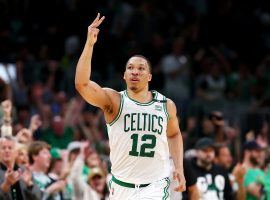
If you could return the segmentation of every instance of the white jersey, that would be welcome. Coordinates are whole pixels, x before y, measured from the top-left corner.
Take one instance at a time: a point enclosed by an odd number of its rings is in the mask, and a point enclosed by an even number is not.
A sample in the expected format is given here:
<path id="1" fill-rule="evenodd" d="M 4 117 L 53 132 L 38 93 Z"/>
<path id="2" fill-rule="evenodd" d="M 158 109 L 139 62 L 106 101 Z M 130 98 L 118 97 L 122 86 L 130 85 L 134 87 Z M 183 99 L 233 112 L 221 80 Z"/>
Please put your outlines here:
<path id="1" fill-rule="evenodd" d="M 109 124 L 107 124 L 110 146 L 110 158 L 112 165 L 111 173 L 117 178 L 122 181 L 135 184 L 146 184 L 169 177 L 170 172 L 169 151 L 166 132 L 167 130 L 168 115 L 166 105 L 166 97 L 155 91 L 152 91 L 153 99 L 150 103 L 140 103 L 128 97 L 127 91 L 121 91 L 121 103 L 117 117 Z"/>

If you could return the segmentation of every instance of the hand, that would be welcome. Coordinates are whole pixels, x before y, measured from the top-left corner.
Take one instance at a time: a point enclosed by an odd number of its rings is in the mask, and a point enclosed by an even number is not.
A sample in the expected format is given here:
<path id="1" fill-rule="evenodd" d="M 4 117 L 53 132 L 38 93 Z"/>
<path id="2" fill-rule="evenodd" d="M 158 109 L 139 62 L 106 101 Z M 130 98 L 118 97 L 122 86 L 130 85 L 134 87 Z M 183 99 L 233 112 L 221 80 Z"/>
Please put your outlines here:
<path id="1" fill-rule="evenodd" d="M 100 13 L 98 13 L 97 17 L 95 19 L 88 28 L 88 35 L 87 40 L 88 44 L 92 46 L 96 43 L 98 34 L 99 33 L 99 29 L 98 28 L 101 23 L 102 23 L 105 18 L 104 16 L 100 18 Z"/>
<path id="2" fill-rule="evenodd" d="M 32 137 L 32 132 L 28 129 L 25 128 L 21 129 L 16 135 L 16 139 L 17 137 L 18 142 L 25 144 L 31 142 L 33 138 Z"/>
<path id="3" fill-rule="evenodd" d="M 39 115 L 35 114 L 37 115 L 34 115 L 31 117 L 29 129 L 33 132 L 35 132 L 42 124 L 42 122 Z"/>
<path id="4" fill-rule="evenodd" d="M 11 169 L 7 169 L 5 173 L 5 178 L 1 185 L 0 186 L 1 190 L 6 193 L 11 189 L 9 188 L 19 180 L 21 175 L 20 171 L 14 171 Z"/>
<path id="5" fill-rule="evenodd" d="M 12 102 L 10 100 L 6 100 L 2 102 L 1 103 L 4 113 L 4 115 L 6 118 L 10 118 L 11 116 L 12 106 Z"/>
<path id="6" fill-rule="evenodd" d="M 69 164 L 62 169 L 59 179 L 60 178 L 61 179 L 65 179 L 69 176 L 71 172 L 71 167 L 73 166 L 70 166 Z"/>
<path id="7" fill-rule="evenodd" d="M 232 173 L 235 178 L 236 181 L 241 184 L 243 183 L 245 174 L 246 174 L 246 170 L 245 166 L 241 165 L 243 164 L 238 163 L 233 169 Z"/>
<path id="8" fill-rule="evenodd" d="M 15 171 L 11 169 L 7 169 L 5 173 L 5 178 L 4 182 L 9 186 L 12 186 L 14 184 L 20 179 L 21 175 L 21 171 Z"/>
<path id="9" fill-rule="evenodd" d="M 173 175 L 173 179 L 177 181 L 178 181 L 178 185 L 179 184 L 176 188 L 173 189 L 178 192 L 182 192 L 186 190 L 186 182 L 183 172 L 180 172 L 180 170 L 174 170 Z"/>
<path id="10" fill-rule="evenodd" d="M 81 152 L 84 156 L 84 158 L 88 158 L 87 157 L 89 153 L 89 149 L 90 145 L 89 147 L 89 141 L 85 141 L 81 142 Z"/>
<path id="11" fill-rule="evenodd" d="M 22 174 L 22 178 L 24 182 L 25 182 L 28 187 L 31 187 L 33 184 L 32 178 L 32 174 L 29 168 L 30 167 L 26 168 L 24 172 Z"/>

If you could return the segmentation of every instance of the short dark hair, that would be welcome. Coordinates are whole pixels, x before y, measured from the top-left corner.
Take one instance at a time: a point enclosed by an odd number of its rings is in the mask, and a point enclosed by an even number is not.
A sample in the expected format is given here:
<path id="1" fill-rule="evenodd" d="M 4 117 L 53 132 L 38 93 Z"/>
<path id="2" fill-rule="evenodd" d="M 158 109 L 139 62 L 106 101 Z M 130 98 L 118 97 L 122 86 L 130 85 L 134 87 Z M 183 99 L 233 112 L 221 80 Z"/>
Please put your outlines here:
<path id="1" fill-rule="evenodd" d="M 195 149 L 200 150 L 206 149 L 206 148 L 210 147 L 214 148 L 215 145 L 214 140 L 208 137 L 204 137 L 202 138 L 201 138 L 197 141 L 195 145 Z"/>
<path id="2" fill-rule="evenodd" d="M 217 158 L 220 154 L 220 150 L 223 148 L 229 148 L 227 144 L 221 143 L 217 143 L 219 144 L 215 144 L 214 148 L 215 146 L 215 154 Z"/>
<path id="3" fill-rule="evenodd" d="M 144 58 L 142 59 L 146 60 L 147 64 L 149 68 L 150 74 L 152 71 L 152 66 L 150 61 L 149 60 L 149 59 L 142 55 L 138 54 L 131 56 L 128 61 L 132 58 L 135 57 Z"/>
<path id="4" fill-rule="evenodd" d="M 33 164 L 34 163 L 33 156 L 38 155 L 39 153 L 42 149 L 46 149 L 50 150 L 51 146 L 45 142 L 43 141 L 36 141 L 32 142 L 29 146 L 28 151 L 28 155 L 30 164 Z"/>

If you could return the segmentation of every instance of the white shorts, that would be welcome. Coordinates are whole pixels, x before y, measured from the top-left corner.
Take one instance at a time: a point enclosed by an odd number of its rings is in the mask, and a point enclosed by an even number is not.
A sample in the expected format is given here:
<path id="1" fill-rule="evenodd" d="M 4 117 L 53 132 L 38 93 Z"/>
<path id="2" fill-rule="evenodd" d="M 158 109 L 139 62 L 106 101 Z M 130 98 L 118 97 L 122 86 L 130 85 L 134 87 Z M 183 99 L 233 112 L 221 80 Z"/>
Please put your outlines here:
<path id="1" fill-rule="evenodd" d="M 109 184 L 110 194 L 109 199 L 112 200 L 170 200 L 170 192 L 169 190 L 170 182 L 169 178 L 165 178 L 161 180 L 145 185 L 136 185 L 128 183 L 127 183 L 117 180 L 113 177 Z"/>

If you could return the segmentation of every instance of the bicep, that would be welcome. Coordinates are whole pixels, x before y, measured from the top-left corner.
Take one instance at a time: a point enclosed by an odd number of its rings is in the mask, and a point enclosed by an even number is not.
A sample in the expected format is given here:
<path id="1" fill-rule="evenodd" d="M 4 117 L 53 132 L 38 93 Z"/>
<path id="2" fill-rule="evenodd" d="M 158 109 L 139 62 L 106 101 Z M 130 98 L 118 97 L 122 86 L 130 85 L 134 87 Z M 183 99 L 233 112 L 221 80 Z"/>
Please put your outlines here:
<path id="1" fill-rule="evenodd" d="M 113 106 L 112 97 L 111 97 L 112 95 L 108 90 L 101 87 L 96 83 L 93 81 L 89 81 L 87 85 L 85 85 L 77 87 L 77 89 L 80 94 L 88 103 L 92 105 L 100 108 L 103 110 L 107 109 Z M 113 91 L 112 89 L 111 91 Z M 116 94 L 116 91 L 115 92 Z"/>
<path id="2" fill-rule="evenodd" d="M 168 100 L 167 104 L 167 108 L 169 116 L 168 120 L 167 131 L 167 136 L 170 137 L 175 136 L 177 134 L 181 133 L 180 131 L 178 118 L 177 117 L 177 112 L 175 104 L 170 100 Z"/>

